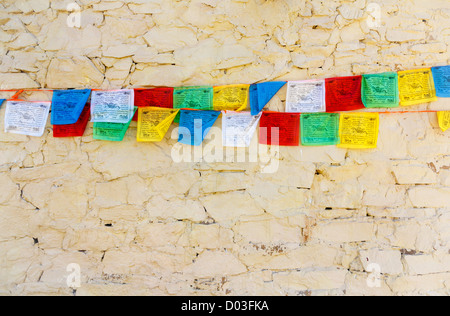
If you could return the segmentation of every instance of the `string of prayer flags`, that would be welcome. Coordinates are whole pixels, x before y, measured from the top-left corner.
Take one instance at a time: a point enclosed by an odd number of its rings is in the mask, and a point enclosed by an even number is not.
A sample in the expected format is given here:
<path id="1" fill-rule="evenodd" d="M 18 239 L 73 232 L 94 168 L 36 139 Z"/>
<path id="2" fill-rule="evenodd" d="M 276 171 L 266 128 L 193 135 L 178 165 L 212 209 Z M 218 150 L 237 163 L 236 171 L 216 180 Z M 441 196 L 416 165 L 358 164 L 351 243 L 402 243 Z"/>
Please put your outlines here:
<path id="1" fill-rule="evenodd" d="M 73 124 L 61 125 L 53 125 L 53 135 L 55 138 L 66 137 L 81 137 L 83 136 L 90 118 L 90 105 L 86 105 L 83 110 L 77 122 Z"/>
<path id="2" fill-rule="evenodd" d="M 398 72 L 399 79 L 399 86 L 400 102 L 401 106 L 409 106 L 423 103 L 427 103 L 437 101 L 436 93 L 433 80 L 431 69 L 419 69 L 415 70 L 403 71 Z"/>
<path id="3" fill-rule="evenodd" d="M 258 114 L 254 116 L 249 112 L 236 112 L 224 111 L 222 118 L 222 124 L 223 146 L 226 147 L 237 147 L 242 148 L 249 147 L 256 130 L 261 117 L 262 113 Z"/>
<path id="4" fill-rule="evenodd" d="M 174 120 L 180 110 L 178 109 L 173 109 L 154 107 L 142 107 L 138 109 L 139 114 L 138 117 L 139 117 L 137 129 L 137 142 L 159 142 L 163 140 L 170 127 Z"/>
<path id="5" fill-rule="evenodd" d="M 379 128 L 379 113 L 342 113 L 340 116 L 340 126 L 339 135 L 341 143 L 337 147 L 355 149 L 371 149 L 377 147 Z"/>
<path id="6" fill-rule="evenodd" d="M 250 85 L 250 97 L 251 115 L 255 116 L 261 112 L 264 108 L 272 99 L 279 91 L 279 90 L 287 84 L 284 80 L 279 82 L 267 82 L 256 84 Z"/>
<path id="7" fill-rule="evenodd" d="M 308 80 L 306 81 L 294 81 L 288 82 L 288 89 L 286 103 L 286 112 L 309 113 L 322 112 L 326 112 L 326 103 L 325 80 Z"/>
<path id="8" fill-rule="evenodd" d="M 450 98 L 450 65 L 430 68 L 357 76 L 295 81 L 288 82 L 286 101 L 286 112 L 262 112 L 264 108 L 285 85 L 286 81 L 216 86 L 166 87 L 113 90 L 62 90 L 34 89 L 0 90 L 15 93 L 6 103 L 5 122 L 5 132 L 36 136 L 43 136 L 51 107 L 51 120 L 54 137 L 82 137 L 90 117 L 94 125 L 94 139 L 119 141 L 123 139 L 132 119 L 139 121 L 137 140 L 141 142 L 157 142 L 163 140 L 173 122 L 179 122 L 182 113 L 183 119 L 180 128 L 179 142 L 199 146 L 222 111 L 223 115 L 223 144 L 228 147 L 245 147 L 249 146 L 259 121 L 260 125 L 260 143 L 269 145 L 298 146 L 300 142 L 305 146 L 338 145 L 345 148 L 376 148 L 379 130 L 379 114 L 411 112 L 437 112 L 440 127 L 444 132 L 450 128 L 450 111 L 437 111 L 433 110 L 388 112 L 338 113 L 369 108 L 393 108 L 437 101 L 438 97 Z M 18 99 L 24 91 L 53 91 L 52 102 L 30 102 Z M 250 102 L 251 113 L 245 112 Z M 0 98 L 0 108 L 5 100 Z M 139 120 L 139 112 L 144 117 Z"/>
<path id="9" fill-rule="evenodd" d="M 365 108 L 361 100 L 362 80 L 362 76 L 354 76 L 352 77 L 342 77 L 326 79 L 326 106 L 327 112 L 331 112 L 352 111 L 359 110 Z"/>
<path id="10" fill-rule="evenodd" d="M 6 105 L 5 122 L 5 132 L 39 137 L 43 136 L 51 105 L 51 102 L 37 102 L 15 101 L 8 101 Z"/>
<path id="11" fill-rule="evenodd" d="M 450 127 L 450 111 L 442 111 L 437 113 L 439 125 L 443 132 L 447 131 Z"/>
<path id="12" fill-rule="evenodd" d="M 97 140 L 113 141 L 118 142 L 122 141 L 128 129 L 135 111 L 137 111 L 138 107 L 134 107 L 134 111 L 132 115 L 127 123 L 121 123 L 99 122 L 95 122 L 94 125 L 93 138 Z"/>
<path id="13" fill-rule="evenodd" d="M 241 84 L 237 85 L 233 85 L 219 86 L 213 88 L 213 106 L 214 110 L 219 111 L 223 111 L 227 110 L 234 111 L 242 111 L 246 109 L 249 101 L 249 91 L 250 85 L 246 84 Z"/>
<path id="14" fill-rule="evenodd" d="M 432 72 L 434 80 L 436 92 L 437 97 L 449 98 L 450 96 L 450 66 L 445 66 L 441 67 L 434 67 L 432 68 Z"/>
<path id="15" fill-rule="evenodd" d="M 141 107 L 154 107 L 169 108 L 173 108 L 173 96 L 174 88 L 168 87 L 158 87 L 160 88 L 146 89 L 134 89 L 134 106 Z M 132 121 L 137 121 L 138 113 L 136 113 Z"/>
<path id="16" fill-rule="evenodd" d="M 299 146 L 300 136 L 300 114 L 294 113 L 265 112 L 263 113 L 260 120 L 260 136 L 259 138 L 260 144 L 267 145 L 292 146 Z"/>
<path id="17" fill-rule="evenodd" d="M 127 124 L 133 117 L 135 112 L 134 107 L 134 90 L 130 89 L 125 89 L 123 90 L 115 90 L 93 91 L 91 98 L 91 121 L 98 123 L 114 123 Z"/>
<path id="18" fill-rule="evenodd" d="M 62 90 L 54 91 L 52 99 L 51 124 L 54 125 L 66 125 L 75 124 L 79 120 L 80 116 L 86 105 L 91 94 L 91 89 L 85 89 L 83 90 Z"/>
<path id="19" fill-rule="evenodd" d="M 363 75 L 362 80 L 362 102 L 366 108 L 392 108 L 399 107 L 399 99 L 398 78 L 398 74 L 394 72 L 386 72 L 388 73 L 377 74 Z"/>
<path id="20" fill-rule="evenodd" d="M 301 114 L 301 140 L 303 146 L 324 146 L 335 145 L 339 144 L 339 125 L 340 115 L 337 113 L 311 113 L 307 114 Z"/>
<path id="21" fill-rule="evenodd" d="M 207 111 L 185 110 L 181 110 L 180 113 L 179 142 L 183 144 L 195 146 L 200 146 L 219 116 L 220 116 L 221 112 L 217 111 Z"/>

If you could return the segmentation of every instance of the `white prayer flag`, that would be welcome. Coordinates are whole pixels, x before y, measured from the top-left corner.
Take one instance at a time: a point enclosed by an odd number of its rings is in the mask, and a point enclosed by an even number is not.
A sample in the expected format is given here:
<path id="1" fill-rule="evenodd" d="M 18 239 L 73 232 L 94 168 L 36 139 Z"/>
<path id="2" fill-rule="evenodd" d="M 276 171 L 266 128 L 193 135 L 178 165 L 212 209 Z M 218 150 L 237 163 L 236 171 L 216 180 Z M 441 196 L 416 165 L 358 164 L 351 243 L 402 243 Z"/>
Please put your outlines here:
<path id="1" fill-rule="evenodd" d="M 6 106 L 5 121 L 5 132 L 39 137 L 43 136 L 45 129 L 51 105 L 51 102 L 37 102 L 15 101 L 8 101 Z"/>
<path id="2" fill-rule="evenodd" d="M 288 87 L 286 105 L 286 112 L 297 113 L 309 113 L 326 112 L 326 107 L 325 80 L 308 80 L 306 81 L 294 81 L 288 82 Z"/>
<path id="3" fill-rule="evenodd" d="M 223 143 L 223 147 L 249 147 L 258 125 L 259 121 L 261 117 L 262 113 L 255 116 L 252 116 L 250 112 L 241 112 L 223 111 L 222 125 Z"/>
<path id="4" fill-rule="evenodd" d="M 117 123 L 127 124 L 134 116 L 134 90 L 130 89 L 125 90 L 114 90 L 92 91 L 91 102 L 91 121 L 94 122 Z"/>

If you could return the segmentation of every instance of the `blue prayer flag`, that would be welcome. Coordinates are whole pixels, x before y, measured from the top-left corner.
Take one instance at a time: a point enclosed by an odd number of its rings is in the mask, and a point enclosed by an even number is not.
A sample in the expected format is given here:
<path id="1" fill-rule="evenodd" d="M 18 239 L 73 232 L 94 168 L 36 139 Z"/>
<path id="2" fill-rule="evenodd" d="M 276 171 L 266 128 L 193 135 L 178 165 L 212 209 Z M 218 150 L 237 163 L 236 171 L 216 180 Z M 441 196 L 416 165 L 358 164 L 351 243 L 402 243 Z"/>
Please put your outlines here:
<path id="1" fill-rule="evenodd" d="M 202 144 L 205 137 L 208 133 L 210 129 L 214 124 L 221 113 L 220 111 L 199 111 L 181 110 L 180 113 L 179 142 L 183 144 L 195 146 L 199 146 Z"/>
<path id="2" fill-rule="evenodd" d="M 52 102 L 51 123 L 53 125 L 64 125 L 75 124 L 78 120 L 88 100 L 91 93 L 91 89 L 87 89 L 83 90 L 60 90 L 54 91 Z"/>
<path id="3" fill-rule="evenodd" d="M 450 66 L 445 66 L 441 67 L 433 67 L 432 70 L 434 82 L 435 83 L 436 95 L 439 97 L 447 98 L 450 97 Z"/>
<path id="4" fill-rule="evenodd" d="M 250 88 L 250 93 L 251 115 L 258 115 L 267 104 L 275 95 L 287 82 L 266 82 L 261 84 L 252 85 Z"/>

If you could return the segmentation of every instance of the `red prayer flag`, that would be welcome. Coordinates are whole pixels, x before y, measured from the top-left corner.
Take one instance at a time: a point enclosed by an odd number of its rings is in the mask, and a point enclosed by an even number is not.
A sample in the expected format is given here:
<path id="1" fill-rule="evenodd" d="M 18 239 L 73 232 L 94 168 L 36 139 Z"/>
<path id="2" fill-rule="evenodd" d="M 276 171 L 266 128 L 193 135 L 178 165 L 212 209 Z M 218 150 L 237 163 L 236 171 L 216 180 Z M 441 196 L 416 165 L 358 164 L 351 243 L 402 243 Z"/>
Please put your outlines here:
<path id="1" fill-rule="evenodd" d="M 144 89 L 135 89 L 135 106 L 140 107 L 156 107 L 169 108 L 173 108 L 173 94 L 174 88 L 168 87 L 160 87 L 162 88 Z M 133 119 L 133 121 L 137 121 L 138 115 L 138 110 Z"/>
<path id="2" fill-rule="evenodd" d="M 82 137 L 84 134 L 86 128 L 89 121 L 90 115 L 90 104 L 87 104 L 84 108 L 78 120 L 75 124 L 63 125 L 53 125 L 53 135 L 55 138 L 66 137 Z"/>
<path id="3" fill-rule="evenodd" d="M 362 99 L 361 95 L 362 85 L 362 76 L 355 76 L 351 77 L 344 77 L 332 78 L 326 79 L 326 106 L 327 112 L 353 111 L 365 108 Z"/>
<path id="4" fill-rule="evenodd" d="M 260 122 L 260 144 L 286 146 L 299 146 L 300 132 L 300 113 L 293 113 L 263 112 Z"/>

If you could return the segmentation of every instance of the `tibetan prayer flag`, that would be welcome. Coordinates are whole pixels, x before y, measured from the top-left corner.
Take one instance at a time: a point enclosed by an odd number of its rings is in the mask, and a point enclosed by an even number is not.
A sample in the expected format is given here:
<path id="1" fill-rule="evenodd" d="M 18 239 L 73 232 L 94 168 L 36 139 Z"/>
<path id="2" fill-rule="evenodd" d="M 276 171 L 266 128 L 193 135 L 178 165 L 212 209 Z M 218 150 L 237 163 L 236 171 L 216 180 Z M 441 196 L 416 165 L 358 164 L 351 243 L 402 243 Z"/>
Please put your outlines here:
<path id="1" fill-rule="evenodd" d="M 180 113 L 179 139 L 178 141 L 183 144 L 195 146 L 200 146 L 221 113 L 222 112 L 216 111 L 208 111 L 186 110 L 181 110 Z"/>
<path id="2" fill-rule="evenodd" d="M 263 112 L 260 122 L 260 138 L 259 140 L 260 144 L 268 145 L 291 146 L 299 146 L 300 132 L 300 114 L 294 113 Z"/>
<path id="3" fill-rule="evenodd" d="M 180 109 L 187 109 L 208 110 L 212 110 L 213 106 L 213 88 L 208 86 L 201 86 L 197 87 L 192 87 L 174 88 L 173 102 L 174 104 L 173 108 Z"/>
<path id="4" fill-rule="evenodd" d="M 439 125 L 443 132 L 447 131 L 450 127 L 450 111 L 442 111 L 437 113 Z"/>
<path id="5" fill-rule="evenodd" d="M 326 106 L 327 112 L 334 112 L 353 111 L 365 108 L 364 107 L 361 98 L 362 76 L 354 76 L 352 77 L 342 77 L 326 79 Z"/>
<path id="6" fill-rule="evenodd" d="M 102 122 L 94 123 L 94 129 L 93 138 L 97 140 L 114 141 L 119 142 L 117 141 L 122 141 L 128 129 L 132 119 L 134 112 L 127 123 L 114 123 Z M 134 111 L 138 110 L 135 106 Z"/>
<path id="7" fill-rule="evenodd" d="M 91 93 L 91 89 L 86 89 L 84 90 L 57 90 L 53 92 L 52 104 L 51 109 L 51 125 L 68 125 L 77 123 L 77 122 L 87 103 Z"/>
<path id="8" fill-rule="evenodd" d="M 342 113 L 340 116 L 340 131 L 339 129 L 340 143 L 338 146 L 342 148 L 361 149 L 371 149 L 377 147 L 379 128 L 379 113 Z"/>
<path id="9" fill-rule="evenodd" d="M 254 116 L 249 112 L 236 112 L 224 111 L 222 118 L 222 125 L 223 147 L 249 147 L 258 125 L 259 121 L 261 117 L 262 113 Z"/>
<path id="10" fill-rule="evenodd" d="M 437 97 L 448 98 L 450 97 L 450 66 L 445 66 L 441 67 L 433 67 L 432 70 L 435 86 Z"/>
<path id="11" fill-rule="evenodd" d="M 418 69 L 416 70 L 402 71 L 398 73 L 399 78 L 399 82 L 400 102 L 401 106 L 407 106 L 430 102 L 437 101 L 436 93 L 433 80 L 431 69 Z"/>
<path id="12" fill-rule="evenodd" d="M 313 113 L 309 114 L 301 114 L 301 140 L 303 146 L 322 146 L 335 145 L 339 144 L 339 123 L 340 115 L 337 113 Z"/>
<path id="13" fill-rule="evenodd" d="M 213 88 L 213 106 L 214 110 L 219 111 L 227 110 L 234 111 L 242 111 L 246 109 L 248 104 L 249 96 L 249 91 L 250 85 L 244 84 L 234 85 L 218 86 Z"/>
<path id="14" fill-rule="evenodd" d="M 208 110 L 213 110 L 213 88 L 209 86 L 195 86 L 193 87 L 180 87 L 174 89 L 173 100 L 173 108 L 178 109 L 185 109 Z M 179 116 L 178 114 L 174 122 L 179 122 Z"/>
<path id="15" fill-rule="evenodd" d="M 126 90 L 115 90 L 93 91 L 91 98 L 91 122 L 115 123 L 126 124 L 133 118 L 135 112 L 134 107 L 134 90 L 130 89 Z"/>
<path id="16" fill-rule="evenodd" d="M 263 109 L 271 100 L 286 83 L 284 80 L 280 82 L 268 82 L 256 84 L 251 85 L 250 90 L 250 96 L 251 114 L 256 115 L 260 113 Z"/>
<path id="17" fill-rule="evenodd" d="M 288 82 L 288 88 L 286 104 L 286 112 L 303 113 L 326 112 L 326 101 L 325 84 L 325 80 L 309 80 L 307 81 L 294 81 Z"/>
<path id="18" fill-rule="evenodd" d="M 161 88 L 145 89 L 134 89 L 134 106 L 141 107 L 154 107 L 169 108 L 173 108 L 173 94 L 174 88 L 168 87 L 159 87 Z M 132 121 L 137 121 L 138 113 L 136 113 Z"/>
<path id="19" fill-rule="evenodd" d="M 2 105 L 4 103 L 5 99 L 0 99 L 0 109 Z"/>
<path id="20" fill-rule="evenodd" d="M 137 142 L 159 142 L 163 140 L 166 134 L 178 113 L 180 111 L 177 109 L 171 109 L 155 107 L 142 107 L 138 109 L 139 113 L 139 117 L 137 131 Z"/>
<path id="21" fill-rule="evenodd" d="M 84 134 L 86 128 L 89 121 L 90 113 L 90 105 L 86 105 L 83 110 L 78 120 L 75 124 L 59 125 L 53 125 L 53 135 L 55 138 L 66 137 L 82 137 Z"/>
<path id="22" fill-rule="evenodd" d="M 43 136 L 51 105 L 51 102 L 37 102 L 15 101 L 8 101 L 6 106 L 5 121 L 5 132 L 39 137 Z"/>
<path id="23" fill-rule="evenodd" d="M 398 73 L 393 72 L 379 74 L 363 75 L 362 84 L 362 99 L 363 103 L 366 108 L 390 108 L 399 107 Z"/>

